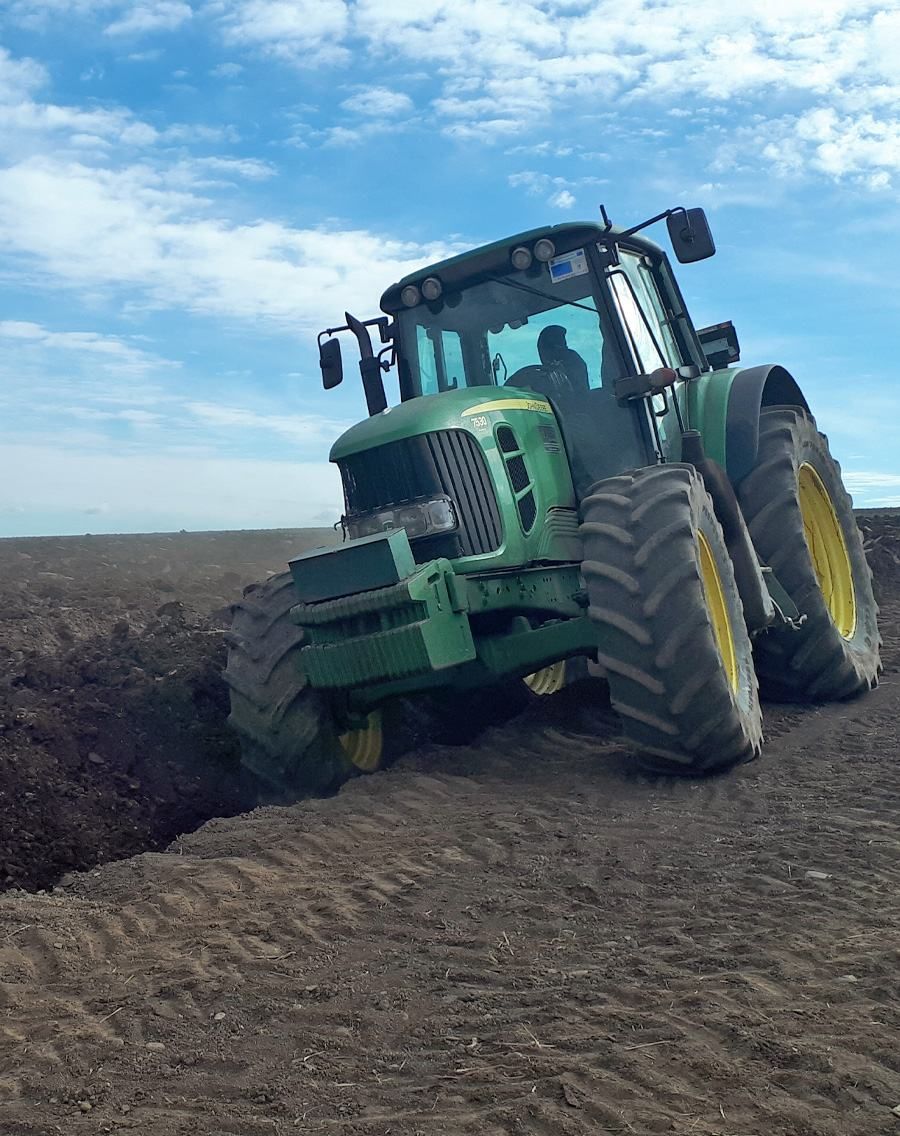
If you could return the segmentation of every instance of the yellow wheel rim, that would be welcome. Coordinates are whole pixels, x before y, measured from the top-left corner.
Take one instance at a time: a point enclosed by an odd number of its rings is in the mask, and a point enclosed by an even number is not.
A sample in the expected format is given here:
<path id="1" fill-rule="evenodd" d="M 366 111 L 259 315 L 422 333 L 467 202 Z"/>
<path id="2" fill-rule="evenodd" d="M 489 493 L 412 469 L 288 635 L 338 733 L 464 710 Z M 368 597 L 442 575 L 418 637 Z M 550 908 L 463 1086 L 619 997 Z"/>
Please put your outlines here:
<path id="1" fill-rule="evenodd" d="M 339 742 L 350 762 L 361 771 L 372 772 L 380 768 L 382 759 L 383 745 L 382 717 L 380 709 L 369 713 L 365 726 L 359 727 L 340 735 Z"/>
<path id="2" fill-rule="evenodd" d="M 565 686 L 565 660 L 561 660 L 526 676 L 522 679 L 533 693 L 541 696 L 555 694 Z"/>
<path id="3" fill-rule="evenodd" d="M 820 589 L 831 617 L 841 636 L 845 639 L 851 638 L 855 631 L 857 619 L 855 592 L 851 566 L 843 533 L 829 493 L 815 469 L 810 464 L 802 463 L 799 469 L 799 501 L 807 543 Z"/>
<path id="4" fill-rule="evenodd" d="M 730 686 L 735 694 L 738 689 L 739 670 L 731 622 L 723 585 L 717 564 L 705 534 L 701 530 L 698 534 L 699 555 L 702 583 L 707 607 L 710 617 L 716 642 Z"/>

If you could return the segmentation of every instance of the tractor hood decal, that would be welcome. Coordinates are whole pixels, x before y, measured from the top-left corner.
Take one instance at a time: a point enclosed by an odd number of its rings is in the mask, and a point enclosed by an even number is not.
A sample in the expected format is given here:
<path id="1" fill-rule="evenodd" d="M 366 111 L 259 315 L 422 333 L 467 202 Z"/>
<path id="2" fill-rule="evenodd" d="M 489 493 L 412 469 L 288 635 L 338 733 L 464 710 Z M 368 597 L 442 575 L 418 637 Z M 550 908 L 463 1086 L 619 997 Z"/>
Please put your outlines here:
<path id="1" fill-rule="evenodd" d="M 540 399 L 505 398 L 486 402 L 470 407 L 462 411 L 461 416 L 466 417 L 494 411 L 509 410 L 518 410 L 535 412 L 552 413 L 552 409 L 549 403 Z"/>

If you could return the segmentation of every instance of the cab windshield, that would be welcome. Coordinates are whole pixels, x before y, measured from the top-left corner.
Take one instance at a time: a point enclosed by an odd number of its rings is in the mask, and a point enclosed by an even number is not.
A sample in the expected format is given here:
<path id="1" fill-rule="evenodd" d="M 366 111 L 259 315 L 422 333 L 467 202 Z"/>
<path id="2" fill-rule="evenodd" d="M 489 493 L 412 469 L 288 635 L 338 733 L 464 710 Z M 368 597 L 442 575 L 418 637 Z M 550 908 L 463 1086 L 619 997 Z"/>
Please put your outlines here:
<path id="1" fill-rule="evenodd" d="M 606 317 L 598 307 L 583 254 L 576 274 L 555 283 L 546 264 L 539 266 L 540 271 L 516 272 L 475 284 L 458 293 L 447 295 L 439 305 L 421 305 L 399 313 L 401 354 L 408 368 L 407 396 L 429 395 L 460 388 L 495 385 L 521 386 L 552 394 L 555 388 L 576 393 L 608 386 L 617 376 L 611 335 L 604 336 Z"/>

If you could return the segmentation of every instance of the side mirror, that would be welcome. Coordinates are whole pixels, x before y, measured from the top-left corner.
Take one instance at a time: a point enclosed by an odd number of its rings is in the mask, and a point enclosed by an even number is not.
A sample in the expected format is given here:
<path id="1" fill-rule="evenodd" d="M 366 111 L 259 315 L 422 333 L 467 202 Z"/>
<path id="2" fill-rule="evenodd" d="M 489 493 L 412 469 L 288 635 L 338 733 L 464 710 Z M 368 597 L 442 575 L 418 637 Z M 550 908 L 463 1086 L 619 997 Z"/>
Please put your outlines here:
<path id="1" fill-rule="evenodd" d="M 329 338 L 319 345 L 320 359 L 320 365 L 324 390 L 329 390 L 334 388 L 342 382 L 343 376 L 341 346 L 338 338 Z"/>
<path id="2" fill-rule="evenodd" d="M 740 360 L 740 347 L 737 334 L 732 321 L 726 321 L 721 323 L 697 330 L 697 334 L 708 363 L 714 371 L 731 366 Z"/>
<path id="3" fill-rule="evenodd" d="M 687 210 L 679 210 L 669 215 L 666 220 L 670 239 L 677 259 L 681 263 L 691 263 L 713 256 L 716 251 L 715 245 L 705 213 L 701 207 Z"/>

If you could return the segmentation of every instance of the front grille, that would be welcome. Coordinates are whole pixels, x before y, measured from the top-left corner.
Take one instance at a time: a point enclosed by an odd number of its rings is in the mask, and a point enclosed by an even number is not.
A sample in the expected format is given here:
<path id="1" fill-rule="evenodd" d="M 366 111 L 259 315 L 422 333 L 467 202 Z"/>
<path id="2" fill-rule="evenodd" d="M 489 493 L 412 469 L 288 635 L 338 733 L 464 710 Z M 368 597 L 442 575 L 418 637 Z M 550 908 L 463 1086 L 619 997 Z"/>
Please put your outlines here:
<path id="1" fill-rule="evenodd" d="M 388 506 L 399 505 L 424 497 L 446 494 L 454 503 L 459 524 L 457 531 L 449 534 L 420 538 L 411 542 L 416 560 L 420 562 L 439 556 L 452 558 L 494 552 L 502 542 L 502 523 L 498 505 L 483 452 L 473 437 L 462 430 L 446 430 L 403 439 L 340 459 L 338 463 L 343 481 L 346 514 L 352 516 Z"/>

